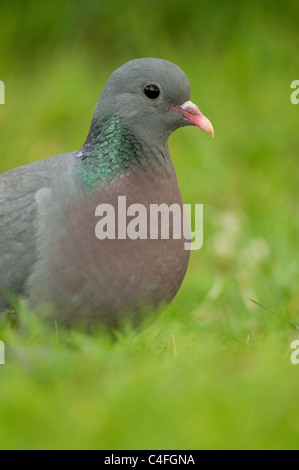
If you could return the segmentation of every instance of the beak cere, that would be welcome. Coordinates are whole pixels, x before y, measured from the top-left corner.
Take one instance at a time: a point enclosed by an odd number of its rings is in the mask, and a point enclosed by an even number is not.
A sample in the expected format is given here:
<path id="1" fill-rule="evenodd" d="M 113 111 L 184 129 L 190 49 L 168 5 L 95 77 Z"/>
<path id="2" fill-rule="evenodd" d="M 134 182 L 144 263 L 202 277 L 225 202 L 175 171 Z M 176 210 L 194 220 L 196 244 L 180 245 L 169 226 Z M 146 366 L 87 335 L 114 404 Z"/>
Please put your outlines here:
<path id="1" fill-rule="evenodd" d="M 172 109 L 177 111 L 181 113 L 186 119 L 189 123 L 198 127 L 206 132 L 210 134 L 214 137 L 214 130 L 212 125 L 210 121 L 201 113 L 199 109 L 195 104 L 190 101 L 188 101 L 180 106 L 172 106 L 171 110 Z"/>

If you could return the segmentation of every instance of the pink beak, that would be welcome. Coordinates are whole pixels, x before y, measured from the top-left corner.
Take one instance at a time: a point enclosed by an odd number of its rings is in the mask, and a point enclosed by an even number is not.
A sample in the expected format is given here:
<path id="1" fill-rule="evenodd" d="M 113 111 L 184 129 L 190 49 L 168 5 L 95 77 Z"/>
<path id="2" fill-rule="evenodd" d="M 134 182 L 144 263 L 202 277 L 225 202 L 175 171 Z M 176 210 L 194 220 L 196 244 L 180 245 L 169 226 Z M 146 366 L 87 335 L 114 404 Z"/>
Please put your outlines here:
<path id="1" fill-rule="evenodd" d="M 172 106 L 171 109 L 175 110 L 181 113 L 186 119 L 190 123 L 198 127 L 206 132 L 210 134 L 214 137 L 214 130 L 212 125 L 210 121 L 202 114 L 197 106 L 190 101 L 188 101 L 180 106 Z"/>

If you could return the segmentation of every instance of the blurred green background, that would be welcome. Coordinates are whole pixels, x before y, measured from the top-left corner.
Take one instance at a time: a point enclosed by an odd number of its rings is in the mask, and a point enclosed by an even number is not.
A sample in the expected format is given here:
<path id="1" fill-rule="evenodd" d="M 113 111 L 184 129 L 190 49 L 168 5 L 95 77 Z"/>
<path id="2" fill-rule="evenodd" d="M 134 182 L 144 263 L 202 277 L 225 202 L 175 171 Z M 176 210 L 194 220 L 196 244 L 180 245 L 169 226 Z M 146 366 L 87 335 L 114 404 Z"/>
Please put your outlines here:
<path id="1" fill-rule="evenodd" d="M 299 78 L 299 5 L 297 1 L 272 2 L 179 1 L 108 0 L 16 1 L 0 3 L 0 78 L 5 84 L 5 105 L 0 106 L 0 172 L 50 156 L 80 148 L 85 139 L 98 96 L 113 70 L 128 60 L 139 57 L 165 58 L 179 65 L 189 77 L 192 90 L 191 98 L 215 126 L 215 139 L 195 128 L 182 128 L 171 137 L 170 146 L 184 201 L 204 204 L 204 247 L 193 254 L 185 281 L 172 305 L 150 326 L 136 332 L 128 328 L 112 335 L 100 330 L 91 336 L 78 332 L 47 331 L 22 305 L 18 308 L 23 328 L 16 330 L 4 322 L 0 328 L 0 338 L 6 343 L 6 366 L 0 366 L 0 448 L 200 449 L 207 448 L 299 448 L 298 367 L 290 363 L 290 343 L 298 337 L 298 331 L 248 300 L 252 298 L 299 324 L 298 248 L 299 236 L 298 143 L 299 106 L 290 104 L 291 82 Z"/>

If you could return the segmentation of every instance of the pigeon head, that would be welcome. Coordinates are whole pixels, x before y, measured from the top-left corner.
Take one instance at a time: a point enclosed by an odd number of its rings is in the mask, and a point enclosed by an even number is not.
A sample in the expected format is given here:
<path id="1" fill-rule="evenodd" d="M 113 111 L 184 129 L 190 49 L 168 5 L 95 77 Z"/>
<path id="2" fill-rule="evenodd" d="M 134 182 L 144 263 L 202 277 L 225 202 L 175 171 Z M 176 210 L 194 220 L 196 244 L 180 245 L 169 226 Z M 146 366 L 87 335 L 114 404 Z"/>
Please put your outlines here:
<path id="1" fill-rule="evenodd" d="M 86 141 L 78 155 L 77 173 L 85 185 L 87 191 L 92 191 L 100 185 L 111 181 L 117 176 L 137 168 L 142 169 L 154 166 L 170 170 L 172 163 L 168 148 L 168 138 L 177 128 L 190 125 L 194 125 L 213 135 L 214 131 L 211 123 L 190 100 L 190 84 L 188 78 L 179 67 L 166 60 L 147 58 L 133 60 L 128 62 L 113 72 L 102 92 L 96 107 L 94 115 Z"/>
<path id="2" fill-rule="evenodd" d="M 104 88 L 96 107 L 94 118 L 95 122 L 105 116 L 113 116 L 119 119 L 134 130 L 135 136 L 139 135 L 144 140 L 164 140 L 179 127 L 194 125 L 213 135 L 214 131 L 211 123 L 199 110 L 197 106 L 190 101 L 190 84 L 188 78 L 180 68 L 169 61 L 151 58 L 131 60 L 113 72 Z"/>

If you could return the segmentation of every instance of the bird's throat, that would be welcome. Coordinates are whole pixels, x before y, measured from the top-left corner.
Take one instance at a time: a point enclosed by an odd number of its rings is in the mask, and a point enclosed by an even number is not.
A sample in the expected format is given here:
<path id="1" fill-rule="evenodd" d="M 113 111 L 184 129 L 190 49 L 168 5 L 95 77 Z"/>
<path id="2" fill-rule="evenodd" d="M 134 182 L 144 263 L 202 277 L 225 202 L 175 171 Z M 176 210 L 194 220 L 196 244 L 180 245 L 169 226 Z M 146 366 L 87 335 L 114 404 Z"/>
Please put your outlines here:
<path id="1" fill-rule="evenodd" d="M 92 191 L 98 187 L 107 184 L 116 177 L 135 169 L 144 169 L 153 164 L 153 160 L 148 153 L 143 144 L 133 134 L 133 132 L 124 125 L 121 120 L 115 117 L 111 117 L 93 121 L 86 141 L 81 149 L 78 153 L 76 163 L 76 174 L 83 189 L 88 192 Z"/>

